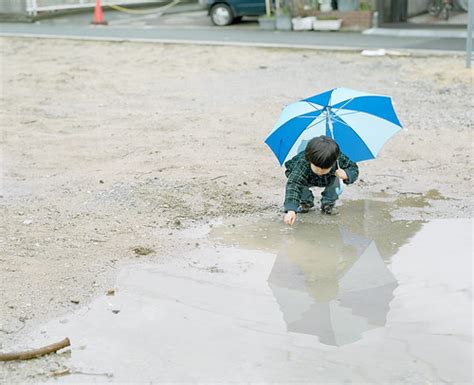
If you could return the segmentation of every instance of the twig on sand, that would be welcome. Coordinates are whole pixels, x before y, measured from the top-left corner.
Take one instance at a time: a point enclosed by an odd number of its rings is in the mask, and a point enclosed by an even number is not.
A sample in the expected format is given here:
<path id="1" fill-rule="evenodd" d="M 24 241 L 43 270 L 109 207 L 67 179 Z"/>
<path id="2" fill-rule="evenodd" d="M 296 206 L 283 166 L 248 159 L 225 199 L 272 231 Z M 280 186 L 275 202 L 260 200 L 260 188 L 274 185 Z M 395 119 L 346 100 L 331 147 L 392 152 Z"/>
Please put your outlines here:
<path id="1" fill-rule="evenodd" d="M 228 176 L 226 175 L 222 175 L 209 179 L 212 181 L 222 178 Z"/>
<path id="2" fill-rule="evenodd" d="M 77 375 L 81 375 L 98 376 L 104 376 L 109 378 L 113 378 L 115 376 L 111 373 L 98 373 L 90 372 L 74 371 L 73 374 Z"/>
<path id="3" fill-rule="evenodd" d="M 393 190 L 397 193 L 403 195 L 416 195 L 420 196 L 421 195 L 425 195 L 421 192 L 417 192 L 407 191 L 401 192 L 403 191 Z"/>
<path id="4" fill-rule="evenodd" d="M 49 375 L 50 376 L 60 376 L 68 374 L 71 374 L 71 372 L 69 368 L 66 368 L 62 369 L 50 372 Z"/>
<path id="5" fill-rule="evenodd" d="M 31 350 L 22 352 L 10 353 L 0 353 L 0 361 L 22 360 L 26 360 L 42 356 L 56 351 L 64 348 L 70 346 L 70 342 L 69 338 L 65 338 L 65 339 L 56 343 L 36 349 Z"/>
<path id="6" fill-rule="evenodd" d="M 390 177 L 403 179 L 403 176 L 391 174 L 376 174 L 376 176 L 381 177 Z"/>

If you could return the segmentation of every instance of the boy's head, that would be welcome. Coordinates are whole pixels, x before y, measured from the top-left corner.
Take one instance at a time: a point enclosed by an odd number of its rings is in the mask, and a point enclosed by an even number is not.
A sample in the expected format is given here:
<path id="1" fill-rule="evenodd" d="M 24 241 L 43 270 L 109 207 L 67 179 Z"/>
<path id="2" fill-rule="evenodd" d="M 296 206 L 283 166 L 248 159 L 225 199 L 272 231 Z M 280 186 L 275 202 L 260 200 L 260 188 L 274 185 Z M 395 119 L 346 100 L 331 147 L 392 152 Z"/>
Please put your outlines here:
<path id="1" fill-rule="evenodd" d="M 324 175 L 328 173 L 336 161 L 340 153 L 339 145 L 332 139 L 326 136 L 320 136 L 314 138 L 309 141 L 305 150 L 305 157 L 308 162 L 310 162 L 312 171 L 319 175 Z"/>

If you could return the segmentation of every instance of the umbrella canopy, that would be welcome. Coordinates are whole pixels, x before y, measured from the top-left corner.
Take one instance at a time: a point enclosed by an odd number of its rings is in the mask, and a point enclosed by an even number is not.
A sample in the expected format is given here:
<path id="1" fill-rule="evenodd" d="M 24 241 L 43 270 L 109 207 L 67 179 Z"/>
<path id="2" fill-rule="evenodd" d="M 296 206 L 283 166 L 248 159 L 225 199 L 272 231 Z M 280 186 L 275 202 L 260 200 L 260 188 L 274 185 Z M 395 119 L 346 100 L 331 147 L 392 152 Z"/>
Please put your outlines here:
<path id="1" fill-rule="evenodd" d="M 365 93 L 345 88 L 337 88 L 296 102 L 285 107 L 278 121 L 265 141 L 276 156 L 281 165 L 304 149 L 309 140 L 318 136 L 325 135 L 334 139 L 340 147 L 342 152 L 348 156 L 352 161 L 356 162 L 375 158 L 386 141 L 402 128 L 394 110 L 390 97 Z"/>

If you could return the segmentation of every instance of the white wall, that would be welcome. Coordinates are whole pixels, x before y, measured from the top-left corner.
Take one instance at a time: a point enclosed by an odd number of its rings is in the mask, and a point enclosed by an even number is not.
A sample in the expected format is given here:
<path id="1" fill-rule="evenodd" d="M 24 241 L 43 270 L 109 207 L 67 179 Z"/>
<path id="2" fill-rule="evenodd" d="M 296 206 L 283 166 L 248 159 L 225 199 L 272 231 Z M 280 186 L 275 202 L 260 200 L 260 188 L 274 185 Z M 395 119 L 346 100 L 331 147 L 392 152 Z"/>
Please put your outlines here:
<path id="1" fill-rule="evenodd" d="M 24 14 L 26 10 L 26 0 L 0 0 L 0 13 L 7 14 Z"/>

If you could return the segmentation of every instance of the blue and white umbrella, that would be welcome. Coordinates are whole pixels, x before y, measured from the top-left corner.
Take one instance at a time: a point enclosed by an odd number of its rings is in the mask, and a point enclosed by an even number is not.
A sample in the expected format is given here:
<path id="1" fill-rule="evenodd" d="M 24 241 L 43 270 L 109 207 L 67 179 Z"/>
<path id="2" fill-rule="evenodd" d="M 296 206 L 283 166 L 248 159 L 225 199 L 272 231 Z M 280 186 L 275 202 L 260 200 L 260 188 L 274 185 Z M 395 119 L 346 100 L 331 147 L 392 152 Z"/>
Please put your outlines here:
<path id="1" fill-rule="evenodd" d="M 308 141 L 315 137 L 323 135 L 331 137 L 339 144 L 341 151 L 349 157 L 352 161 L 357 162 L 375 158 L 386 141 L 402 128 L 394 110 L 390 97 L 365 93 L 345 88 L 336 88 L 323 93 L 313 96 L 291 104 L 284 108 L 278 121 L 265 141 L 276 156 L 281 165 L 304 149 Z"/>

